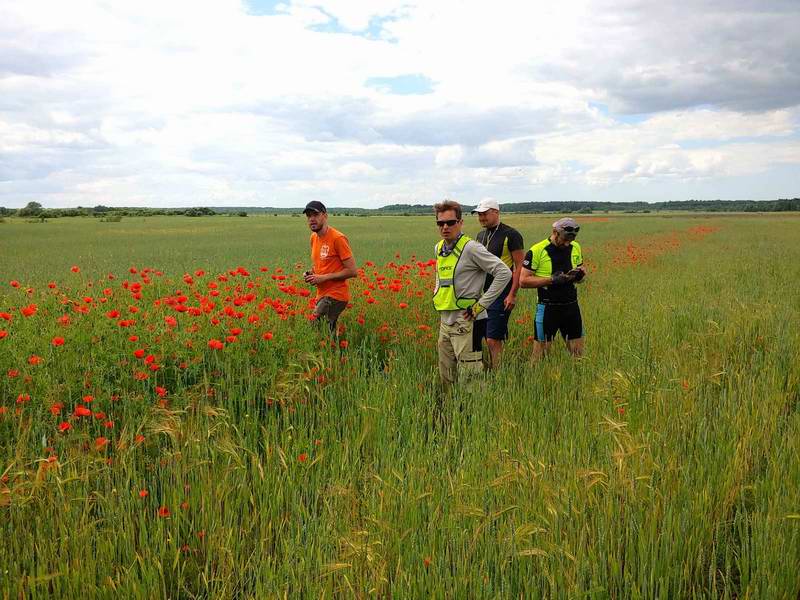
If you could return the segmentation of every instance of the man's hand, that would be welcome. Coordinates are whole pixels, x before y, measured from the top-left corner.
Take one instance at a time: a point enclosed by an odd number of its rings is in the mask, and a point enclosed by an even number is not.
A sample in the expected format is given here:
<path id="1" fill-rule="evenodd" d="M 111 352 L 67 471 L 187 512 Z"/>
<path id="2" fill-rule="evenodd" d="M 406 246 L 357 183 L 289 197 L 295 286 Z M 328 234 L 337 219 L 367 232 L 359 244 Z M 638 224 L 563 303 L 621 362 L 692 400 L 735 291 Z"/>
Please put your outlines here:
<path id="1" fill-rule="evenodd" d="M 585 277 L 586 273 L 584 267 L 578 267 L 571 270 L 567 275 L 572 276 L 575 282 L 579 282 Z"/>
<path id="2" fill-rule="evenodd" d="M 575 277 L 570 273 L 556 272 L 551 277 L 551 285 L 556 286 L 564 285 L 573 281 Z"/>
<path id="3" fill-rule="evenodd" d="M 327 280 L 326 279 L 325 276 L 316 274 L 310 271 L 306 271 L 304 274 L 304 281 L 311 285 L 317 286 Z"/>
<path id="4" fill-rule="evenodd" d="M 515 306 L 517 301 L 516 295 L 509 294 L 504 301 L 504 308 L 507 312 L 511 312 Z"/>
<path id="5" fill-rule="evenodd" d="M 467 320 L 474 320 L 479 314 L 485 310 L 480 304 L 476 303 L 468 308 L 463 312 L 463 317 Z"/>

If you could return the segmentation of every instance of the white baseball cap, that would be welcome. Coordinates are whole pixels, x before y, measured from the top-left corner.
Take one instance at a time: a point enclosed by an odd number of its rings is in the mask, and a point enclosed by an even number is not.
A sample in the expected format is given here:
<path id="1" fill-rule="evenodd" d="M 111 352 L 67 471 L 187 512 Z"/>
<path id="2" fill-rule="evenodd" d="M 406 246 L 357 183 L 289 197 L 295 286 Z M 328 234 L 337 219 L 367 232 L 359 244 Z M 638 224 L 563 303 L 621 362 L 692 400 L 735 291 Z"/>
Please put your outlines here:
<path id="1" fill-rule="evenodd" d="M 482 213 L 487 211 L 491 209 L 500 210 L 500 207 L 498 201 L 492 198 L 487 197 L 481 200 L 478 205 L 472 210 L 472 214 L 477 213 Z"/>

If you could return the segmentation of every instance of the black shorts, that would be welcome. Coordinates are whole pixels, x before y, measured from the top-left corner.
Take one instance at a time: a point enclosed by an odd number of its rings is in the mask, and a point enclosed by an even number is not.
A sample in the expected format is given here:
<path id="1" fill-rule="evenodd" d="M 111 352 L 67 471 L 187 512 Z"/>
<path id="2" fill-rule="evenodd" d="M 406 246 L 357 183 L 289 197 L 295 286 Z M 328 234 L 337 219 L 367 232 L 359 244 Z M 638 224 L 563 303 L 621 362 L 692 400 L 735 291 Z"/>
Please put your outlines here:
<path id="1" fill-rule="evenodd" d="M 582 338 L 584 334 L 581 315 L 578 303 L 574 302 L 567 304 L 538 304 L 535 316 L 535 341 L 548 342 L 553 340 L 559 331 L 565 340 L 573 340 Z"/>
<path id="2" fill-rule="evenodd" d="M 498 340 L 506 340 L 508 337 L 508 324 L 511 312 L 503 310 L 497 310 L 493 308 L 486 309 L 487 318 L 475 321 L 475 327 L 481 338 L 486 338 Z"/>

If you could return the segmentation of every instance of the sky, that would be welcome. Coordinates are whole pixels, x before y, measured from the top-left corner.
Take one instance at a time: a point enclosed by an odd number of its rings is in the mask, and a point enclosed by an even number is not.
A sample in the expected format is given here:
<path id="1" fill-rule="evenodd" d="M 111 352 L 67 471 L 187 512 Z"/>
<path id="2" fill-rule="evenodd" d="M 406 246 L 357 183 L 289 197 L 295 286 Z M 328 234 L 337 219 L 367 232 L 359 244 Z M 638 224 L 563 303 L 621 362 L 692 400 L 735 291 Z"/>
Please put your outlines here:
<path id="1" fill-rule="evenodd" d="M 374 208 L 394 203 L 429 204 L 449 197 L 471 205 L 488 196 L 504 202 L 549 201 L 658 201 L 700 199 L 774 199 L 800 196 L 800 4 L 797 0 L 698 0 L 686 2 L 627 0 L 406 1 L 402 0 L 157 0 L 0 0 L 0 206 L 15 208 L 35 200 L 47 207 L 88 206 L 300 206 L 315 198 L 330 206 Z"/>

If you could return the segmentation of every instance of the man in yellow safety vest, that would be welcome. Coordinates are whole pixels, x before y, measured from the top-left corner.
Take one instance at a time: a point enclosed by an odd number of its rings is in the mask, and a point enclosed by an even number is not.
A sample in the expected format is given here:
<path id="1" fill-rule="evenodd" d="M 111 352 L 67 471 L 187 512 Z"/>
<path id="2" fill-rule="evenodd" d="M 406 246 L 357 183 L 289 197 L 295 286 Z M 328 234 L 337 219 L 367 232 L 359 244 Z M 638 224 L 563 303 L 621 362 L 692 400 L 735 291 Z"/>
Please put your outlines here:
<path id="1" fill-rule="evenodd" d="M 438 361 L 441 380 L 449 386 L 458 378 L 467 378 L 483 370 L 481 339 L 480 332 L 474 326 L 475 320 L 486 319 L 485 309 L 498 298 L 512 278 L 511 270 L 497 257 L 492 254 L 482 245 L 463 234 L 462 208 L 456 201 L 448 200 L 433 206 L 442 239 L 435 246 L 437 269 L 436 283 L 433 299 L 435 309 L 440 313 L 440 327 L 438 341 Z M 492 282 L 487 291 L 483 290 L 487 274 L 492 276 Z"/>

